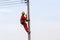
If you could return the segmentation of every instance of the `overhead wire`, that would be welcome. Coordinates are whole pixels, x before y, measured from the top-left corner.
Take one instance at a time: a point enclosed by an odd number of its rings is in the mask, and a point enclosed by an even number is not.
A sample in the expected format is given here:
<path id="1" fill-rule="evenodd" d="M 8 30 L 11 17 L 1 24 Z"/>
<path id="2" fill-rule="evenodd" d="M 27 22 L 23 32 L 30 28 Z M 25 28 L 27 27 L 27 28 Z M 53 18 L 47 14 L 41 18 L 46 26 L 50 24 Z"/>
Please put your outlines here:
<path id="1" fill-rule="evenodd" d="M 1 3 L 0 1 L 0 6 L 4 6 L 13 5 L 20 4 L 20 1 L 2 1 Z"/>

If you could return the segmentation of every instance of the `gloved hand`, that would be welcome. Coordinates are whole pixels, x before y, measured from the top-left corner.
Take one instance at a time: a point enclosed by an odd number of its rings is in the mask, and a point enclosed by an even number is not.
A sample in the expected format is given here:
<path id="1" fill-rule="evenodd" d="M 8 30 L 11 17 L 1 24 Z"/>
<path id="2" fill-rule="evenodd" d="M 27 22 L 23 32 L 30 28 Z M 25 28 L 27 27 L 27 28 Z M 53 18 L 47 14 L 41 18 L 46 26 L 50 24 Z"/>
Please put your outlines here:
<path id="1" fill-rule="evenodd" d="M 27 14 L 24 15 L 27 16 Z"/>

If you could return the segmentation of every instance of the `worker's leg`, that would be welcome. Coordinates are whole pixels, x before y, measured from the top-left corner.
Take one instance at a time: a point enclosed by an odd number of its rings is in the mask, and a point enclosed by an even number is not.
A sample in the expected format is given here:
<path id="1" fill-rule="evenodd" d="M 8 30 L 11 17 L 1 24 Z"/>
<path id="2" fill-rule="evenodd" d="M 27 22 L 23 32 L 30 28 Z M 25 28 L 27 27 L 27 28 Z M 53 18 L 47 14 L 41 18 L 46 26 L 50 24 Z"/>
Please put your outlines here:
<path id="1" fill-rule="evenodd" d="M 24 23 L 23 25 L 26 31 L 27 33 L 28 31 L 27 23 Z"/>

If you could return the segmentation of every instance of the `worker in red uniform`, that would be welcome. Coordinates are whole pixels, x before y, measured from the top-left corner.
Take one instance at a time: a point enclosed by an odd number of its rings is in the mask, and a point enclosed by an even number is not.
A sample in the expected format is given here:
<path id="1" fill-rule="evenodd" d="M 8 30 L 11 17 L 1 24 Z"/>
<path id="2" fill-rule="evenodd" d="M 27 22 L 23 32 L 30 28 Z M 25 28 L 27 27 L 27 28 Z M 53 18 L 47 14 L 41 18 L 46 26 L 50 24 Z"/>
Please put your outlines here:
<path id="1" fill-rule="evenodd" d="M 27 33 L 28 31 L 29 33 L 26 21 L 28 21 L 27 18 L 27 16 L 25 16 L 25 12 L 23 10 L 22 15 L 20 19 L 20 22 L 23 26 Z"/>

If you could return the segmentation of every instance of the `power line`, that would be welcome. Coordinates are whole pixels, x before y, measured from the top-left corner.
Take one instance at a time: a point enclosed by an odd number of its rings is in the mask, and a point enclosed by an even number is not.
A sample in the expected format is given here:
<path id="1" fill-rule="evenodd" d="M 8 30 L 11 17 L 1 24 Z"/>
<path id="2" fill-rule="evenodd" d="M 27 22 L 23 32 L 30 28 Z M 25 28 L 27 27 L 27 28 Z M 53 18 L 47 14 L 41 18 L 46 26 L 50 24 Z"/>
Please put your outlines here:
<path id="1" fill-rule="evenodd" d="M 0 1 L 0 6 L 6 6 L 11 5 L 9 6 L 13 5 L 20 4 L 20 1 L 2 1 L 1 3 Z"/>
<path id="2" fill-rule="evenodd" d="M 5 2 L 0 2 L 0 5 L 4 4 L 8 4 L 17 3 L 21 3 L 18 1 L 3 1 Z"/>
<path id="3" fill-rule="evenodd" d="M 11 3 L 8 4 L 4 4 L 0 5 L 0 6 L 4 6 L 13 5 L 19 4 L 21 3 L 16 3 L 10 4 Z"/>
<path id="4" fill-rule="evenodd" d="M 8 3 L 17 2 L 21 2 L 19 1 L 4 1 L 0 2 L 1 3 Z"/>

